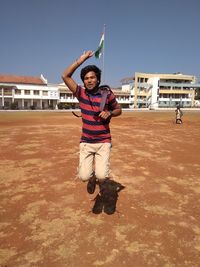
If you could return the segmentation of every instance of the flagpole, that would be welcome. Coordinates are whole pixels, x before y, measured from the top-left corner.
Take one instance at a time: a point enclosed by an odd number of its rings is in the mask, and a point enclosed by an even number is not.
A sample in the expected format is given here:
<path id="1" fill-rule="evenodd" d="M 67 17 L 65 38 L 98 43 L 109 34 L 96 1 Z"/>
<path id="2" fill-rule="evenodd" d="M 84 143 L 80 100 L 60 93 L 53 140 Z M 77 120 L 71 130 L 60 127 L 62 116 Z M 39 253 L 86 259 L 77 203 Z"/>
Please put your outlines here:
<path id="1" fill-rule="evenodd" d="M 102 64 L 103 62 L 102 70 L 103 76 L 102 74 L 103 78 L 103 84 L 105 84 L 105 56 L 104 58 L 105 52 L 105 34 L 106 24 L 104 24 L 103 35 L 104 33 L 104 38 L 103 53 L 102 62 L 103 60 Z"/>

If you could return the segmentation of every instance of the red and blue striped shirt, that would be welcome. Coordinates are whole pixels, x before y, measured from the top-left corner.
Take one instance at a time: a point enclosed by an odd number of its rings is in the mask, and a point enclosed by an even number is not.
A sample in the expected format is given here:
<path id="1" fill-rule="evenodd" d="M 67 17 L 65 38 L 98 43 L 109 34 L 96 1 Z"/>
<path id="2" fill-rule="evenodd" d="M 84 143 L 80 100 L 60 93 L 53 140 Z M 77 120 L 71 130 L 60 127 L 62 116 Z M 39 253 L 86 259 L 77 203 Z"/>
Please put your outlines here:
<path id="1" fill-rule="evenodd" d="M 106 120 L 100 117 L 99 118 L 100 110 L 100 106 L 102 95 L 100 88 L 95 94 L 93 94 L 85 90 L 85 88 L 78 86 L 76 91 L 73 95 L 79 100 L 79 106 L 81 110 L 83 126 L 82 124 L 82 134 L 80 142 L 93 143 L 98 143 L 111 142 L 111 135 L 109 125 L 110 120 Z M 118 106 L 115 96 L 111 90 L 109 90 L 106 101 L 104 110 L 107 111 L 107 110 L 111 111 L 117 108 Z"/>

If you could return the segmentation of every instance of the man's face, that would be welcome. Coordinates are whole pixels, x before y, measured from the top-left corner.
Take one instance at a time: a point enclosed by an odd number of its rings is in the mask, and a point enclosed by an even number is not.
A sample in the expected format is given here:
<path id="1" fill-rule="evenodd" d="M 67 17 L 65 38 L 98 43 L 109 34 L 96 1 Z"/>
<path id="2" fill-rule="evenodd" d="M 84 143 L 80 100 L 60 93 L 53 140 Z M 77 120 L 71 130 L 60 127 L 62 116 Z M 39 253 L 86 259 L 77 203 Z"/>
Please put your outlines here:
<path id="1" fill-rule="evenodd" d="M 97 86 L 98 82 L 95 72 L 91 71 L 87 73 L 84 78 L 84 85 L 86 89 L 91 90 L 92 90 Z"/>

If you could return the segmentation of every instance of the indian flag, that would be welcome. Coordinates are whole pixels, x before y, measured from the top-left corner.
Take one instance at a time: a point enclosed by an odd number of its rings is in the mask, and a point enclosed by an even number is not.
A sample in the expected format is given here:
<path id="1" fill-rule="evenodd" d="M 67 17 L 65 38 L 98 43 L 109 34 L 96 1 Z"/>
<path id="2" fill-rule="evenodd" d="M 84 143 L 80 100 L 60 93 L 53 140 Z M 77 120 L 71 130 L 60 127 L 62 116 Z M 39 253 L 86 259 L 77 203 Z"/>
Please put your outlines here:
<path id="1" fill-rule="evenodd" d="M 103 33 L 100 41 L 98 49 L 95 51 L 95 56 L 96 58 L 100 58 L 103 51 L 104 43 L 104 33 Z"/>

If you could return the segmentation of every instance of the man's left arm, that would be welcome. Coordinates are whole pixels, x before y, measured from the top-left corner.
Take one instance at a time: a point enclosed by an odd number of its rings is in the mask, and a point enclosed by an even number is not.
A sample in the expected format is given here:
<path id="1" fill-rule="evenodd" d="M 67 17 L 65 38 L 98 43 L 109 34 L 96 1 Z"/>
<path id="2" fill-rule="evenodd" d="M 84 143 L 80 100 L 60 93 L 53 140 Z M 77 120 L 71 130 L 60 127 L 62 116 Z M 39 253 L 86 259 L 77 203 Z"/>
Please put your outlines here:
<path id="1" fill-rule="evenodd" d="M 120 116 L 122 112 L 121 106 L 118 104 L 117 104 L 116 108 L 112 110 L 109 111 L 111 116 L 114 117 Z"/>

